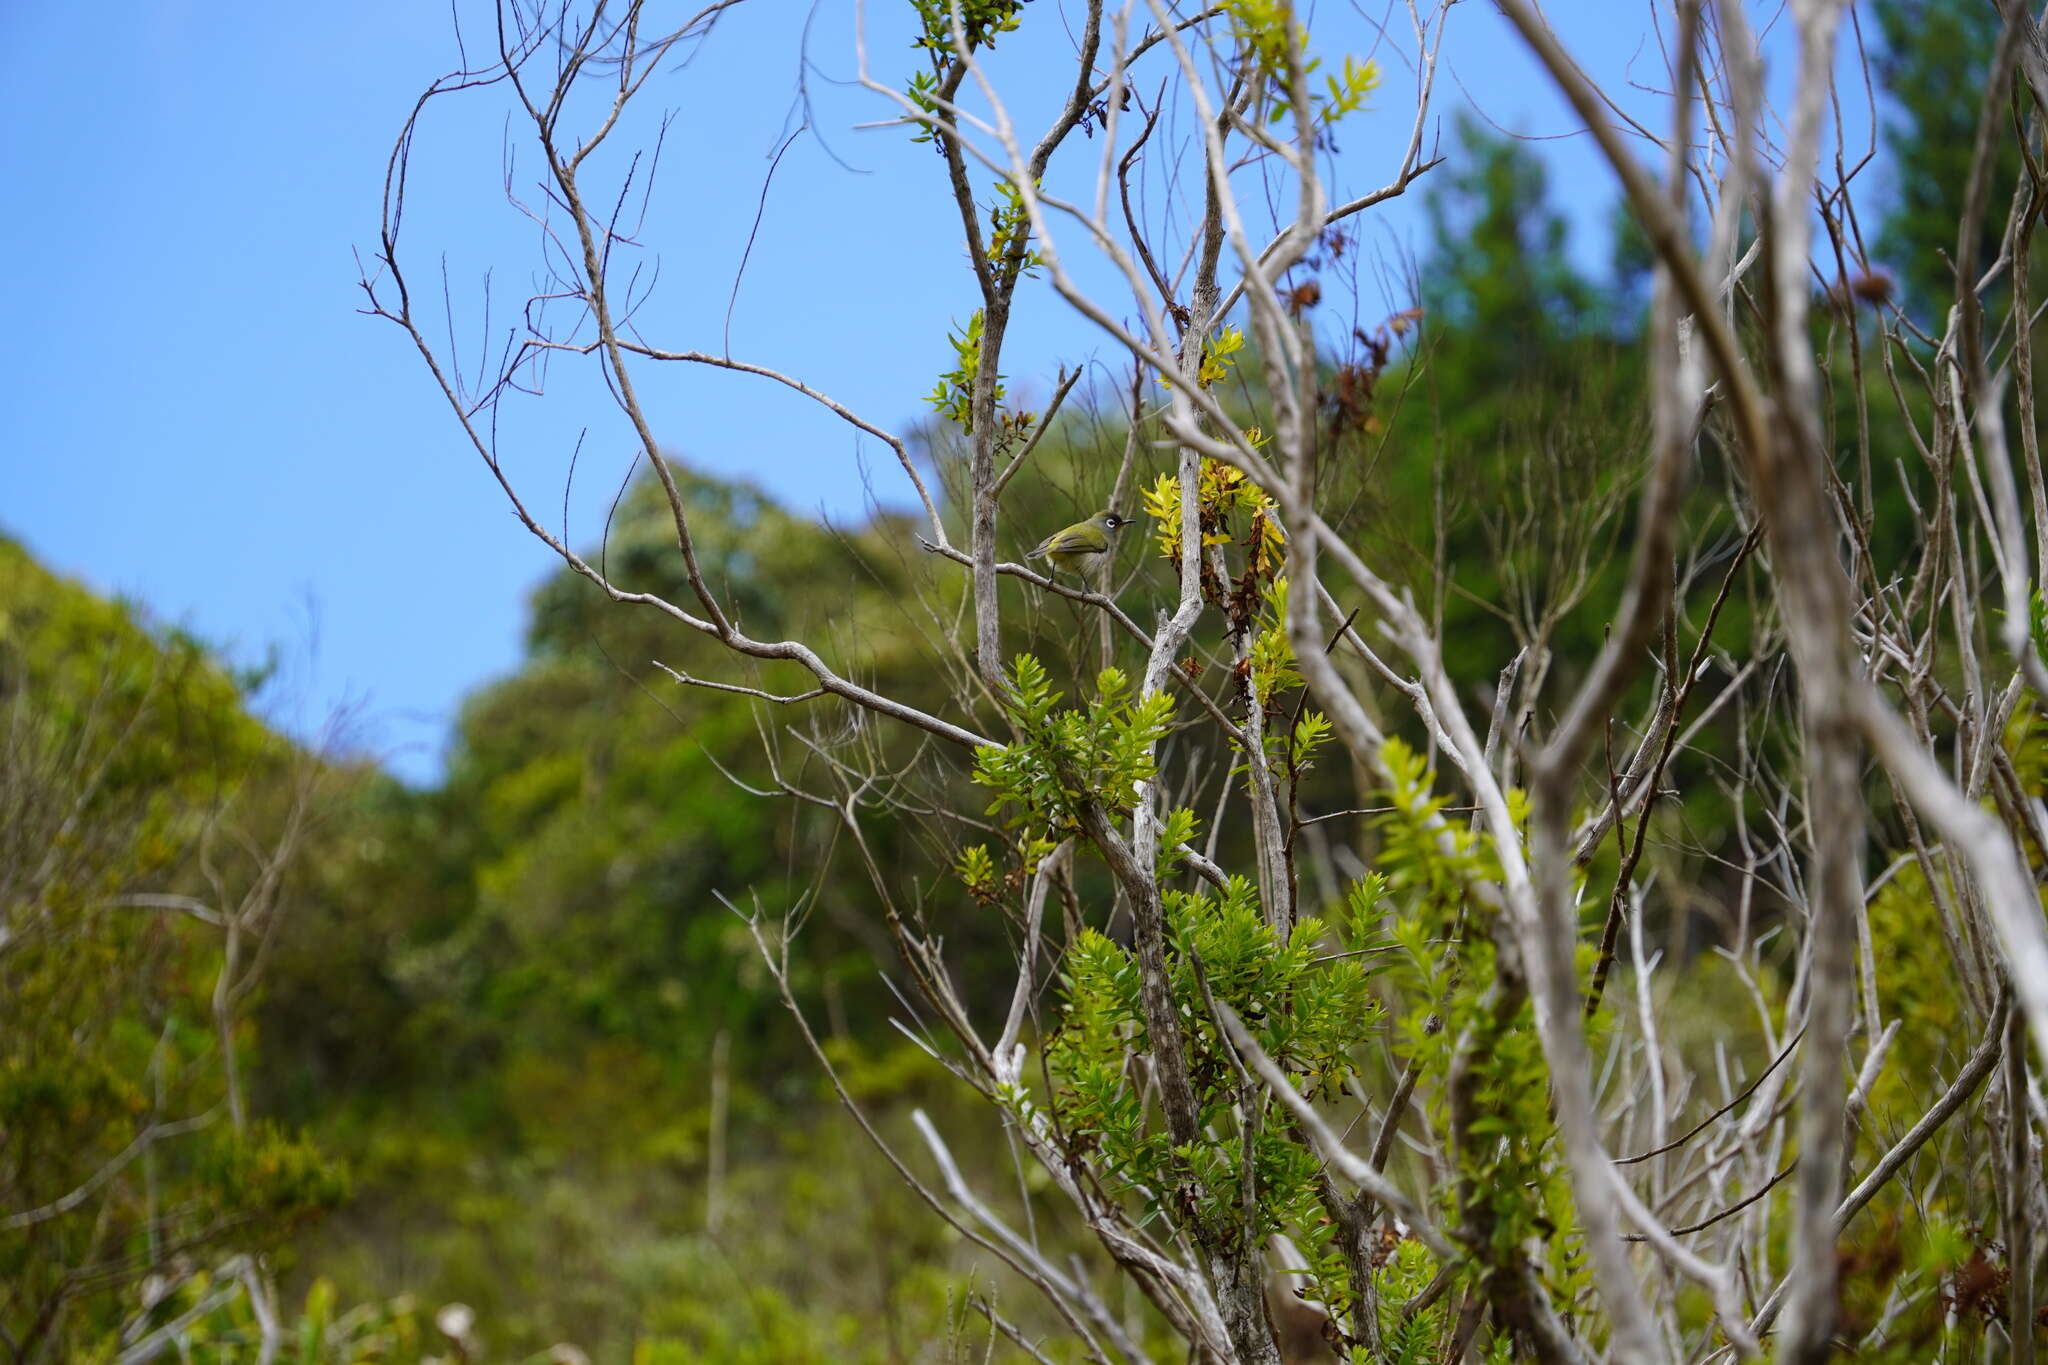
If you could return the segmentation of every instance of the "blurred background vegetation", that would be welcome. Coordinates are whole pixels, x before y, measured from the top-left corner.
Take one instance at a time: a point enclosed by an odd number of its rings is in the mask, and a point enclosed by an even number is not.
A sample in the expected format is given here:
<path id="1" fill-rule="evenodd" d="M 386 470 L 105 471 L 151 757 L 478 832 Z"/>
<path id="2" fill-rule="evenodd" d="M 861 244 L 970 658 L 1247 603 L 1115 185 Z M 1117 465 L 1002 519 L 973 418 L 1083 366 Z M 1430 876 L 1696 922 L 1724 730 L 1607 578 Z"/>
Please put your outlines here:
<path id="1" fill-rule="evenodd" d="M 915 748 L 821 701 L 798 737 L 746 697 L 678 687 L 651 663 L 731 679 L 731 662 L 652 612 L 617 607 L 565 570 L 533 594 L 524 665 L 464 706 L 440 786 L 409 789 L 370 765 L 290 743 L 251 717 L 266 677 L 231 671 L 199 641 L 51 575 L 0 541 L 0 1345 L 15 1361 L 110 1360 L 168 1324 L 194 1359 L 246 1359 L 257 1313 L 282 1315 L 298 1358 L 409 1360 L 425 1354 L 639 1362 L 977 1359 L 987 1331 L 967 1297 L 992 1292 L 1028 1321 L 1021 1291 L 917 1204 L 839 1112 L 729 900 L 787 906 L 813 896 L 793 985 L 853 1088 L 897 1132 L 918 1105 L 990 1140 L 967 1158 L 984 1187 L 1014 1185 L 1000 1135 L 887 1020 L 900 1007 L 874 964 L 894 964 L 882 912 L 829 813 L 761 790 L 764 744 L 790 781 L 826 786 L 834 744 Z M 1418 314 L 1335 341 L 1358 441 L 1352 523 L 1381 559 L 1438 600 L 1454 676 L 1482 680 L 1538 632 L 1566 659 L 1589 659 L 1618 588 L 1630 489 L 1615 482 L 1645 428 L 1638 346 L 1648 255 L 1621 214 L 1605 274 L 1576 269 L 1543 165 L 1528 145 L 1465 122 L 1426 183 L 1432 234 L 1411 281 Z M 916 549 L 911 523 L 883 511 L 854 528 L 795 517 L 748 487 L 683 474 L 706 571 L 758 638 L 800 637 L 883 690 L 937 708 L 954 683 L 931 667 L 933 617 L 962 587 Z M 1890 0 L 1874 7 L 1888 111 L 1881 262 L 1917 315 L 1943 309 L 1960 186 L 1996 16 L 1991 7 Z M 1125 442 L 1112 375 L 1064 413 L 1009 503 L 1018 528 L 1056 525 L 1094 509 Z M 673 598 L 685 595 L 659 490 L 642 483 L 618 507 L 605 552 L 625 579 Z M 987 1005 L 1014 930 L 960 901 L 935 906 L 968 998 Z M 1942 999 L 1886 1002 L 1913 1019 L 1888 1086 L 1943 1073 Z M 1093 672 L 1079 618 L 1016 592 L 1007 606 L 1045 655 Z M 1875 903 L 1876 932 L 1900 953 L 1926 950 L 1925 897 L 1900 880 Z M 281 1287 L 275 1304 L 193 1273 L 235 1253 L 267 1256 Z M 929 830 L 907 821 L 878 826 L 883 865 L 951 861 Z M 1697 975 L 1701 1036 L 1735 1028 L 1745 1006 L 1705 969 Z M 1126 550 L 1133 614 L 1161 592 L 1158 563 Z M 944 482 L 958 452 L 936 426 L 920 449 Z M 1366 271 L 1359 244 L 1336 243 L 1321 268 Z M 799 677 L 765 666 L 748 685 L 797 691 Z M 1712 826 L 1705 804 L 1669 817 Z M 1700 507 L 1723 501 L 1708 470 Z"/>

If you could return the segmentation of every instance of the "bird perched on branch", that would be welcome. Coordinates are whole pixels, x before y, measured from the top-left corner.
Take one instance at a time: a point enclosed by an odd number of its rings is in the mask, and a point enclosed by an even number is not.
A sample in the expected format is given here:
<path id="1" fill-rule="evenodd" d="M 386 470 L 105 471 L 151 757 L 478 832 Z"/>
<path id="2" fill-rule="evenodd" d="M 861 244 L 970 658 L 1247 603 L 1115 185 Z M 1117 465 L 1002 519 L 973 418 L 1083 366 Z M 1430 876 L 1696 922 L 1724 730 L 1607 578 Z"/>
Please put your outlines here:
<path id="1" fill-rule="evenodd" d="M 1131 522 L 1112 511 L 1106 510 L 1089 519 L 1066 527 L 1047 537 L 1028 553 L 1028 558 L 1045 560 L 1053 571 L 1068 570 L 1085 577 L 1094 575 L 1110 558 L 1115 542 L 1115 533 Z"/>

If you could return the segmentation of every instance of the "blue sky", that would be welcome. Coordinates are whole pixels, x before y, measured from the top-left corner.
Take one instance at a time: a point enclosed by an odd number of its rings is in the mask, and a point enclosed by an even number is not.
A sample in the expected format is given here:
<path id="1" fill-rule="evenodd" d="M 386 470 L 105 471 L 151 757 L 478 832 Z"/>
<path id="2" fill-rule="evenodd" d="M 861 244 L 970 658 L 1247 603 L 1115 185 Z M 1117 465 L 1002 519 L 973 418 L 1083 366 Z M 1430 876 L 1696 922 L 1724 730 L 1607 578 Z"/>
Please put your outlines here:
<path id="1" fill-rule="evenodd" d="M 11 208 L 0 220 L 13 323 L 0 337 L 0 525 L 55 569 L 136 601 L 247 659 L 280 645 L 288 661 L 276 718 L 305 732 L 343 700 L 361 707 L 365 744 L 405 777 L 431 780 L 462 695 L 517 665 L 527 594 L 552 563 L 508 512 L 402 332 L 361 314 L 355 253 L 374 243 L 385 158 L 414 97 L 458 60 L 449 6 L 406 0 L 308 6 L 159 0 L 131 7 L 0 4 L 0 166 Z M 899 131 L 854 128 L 891 112 L 873 96 L 838 83 L 854 75 L 851 6 L 821 3 L 810 32 L 815 131 L 792 145 L 772 184 L 731 320 L 731 353 L 805 376 L 883 426 L 907 431 L 948 355 L 944 331 L 974 308 L 938 160 Z M 806 6 L 770 0 L 737 9 L 689 66 L 657 80 L 644 101 L 675 112 L 647 236 L 662 243 L 657 342 L 722 350 L 727 306 L 772 155 L 789 128 Z M 869 493 L 902 501 L 884 448 L 744 377 L 660 372 L 644 380 L 666 443 L 712 472 L 751 476 L 792 508 L 857 519 Z M 500 311 L 529 293 L 535 236 L 500 191 L 504 105 L 488 96 L 436 106 L 419 138 L 407 235 L 417 279 L 437 291 L 443 254 L 466 337 L 487 269 Z M 559 520 L 569 451 L 589 427 L 567 511 L 572 539 L 587 543 L 631 450 L 608 408 L 571 372 L 521 414 L 507 463 Z M 1574 123 L 1488 5 L 1455 9 L 1438 94 L 1443 118 L 1471 99 L 1499 125 L 1533 135 L 1568 134 Z M 1556 6 L 1558 28 L 1591 72 L 1618 89 L 1662 75 L 1644 9 L 1630 0 Z M 1542 143 L 1581 255 L 1597 260 L 1613 188 L 1583 136 Z M 1048 291 L 1027 300 L 1012 347 L 1018 383 L 1095 347 Z M 1393 65 L 1385 99 L 1345 128 L 1346 178 L 1375 185 L 1392 170 L 1408 121 Z M 1071 49 L 1061 0 L 1037 0 L 999 56 L 1020 86 Z M 870 50 L 878 69 L 911 68 L 898 7 L 870 0 Z M 1420 205 L 1413 198 L 1377 215 L 1367 241 L 1379 251 L 1421 247 Z"/>

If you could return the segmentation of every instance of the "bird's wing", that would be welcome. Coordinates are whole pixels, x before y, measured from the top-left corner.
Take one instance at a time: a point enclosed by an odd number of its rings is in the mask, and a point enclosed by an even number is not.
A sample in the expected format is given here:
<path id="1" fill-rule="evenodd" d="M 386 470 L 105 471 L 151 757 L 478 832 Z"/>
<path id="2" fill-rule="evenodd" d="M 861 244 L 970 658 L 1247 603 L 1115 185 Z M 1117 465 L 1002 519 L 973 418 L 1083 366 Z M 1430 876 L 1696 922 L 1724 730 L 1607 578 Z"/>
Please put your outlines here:
<path id="1" fill-rule="evenodd" d="M 1105 548 L 1105 544 L 1089 534 L 1091 528 L 1070 527 L 1046 538 L 1031 553 L 1031 557 L 1040 557 L 1057 553 L 1078 553 L 1099 552 Z"/>

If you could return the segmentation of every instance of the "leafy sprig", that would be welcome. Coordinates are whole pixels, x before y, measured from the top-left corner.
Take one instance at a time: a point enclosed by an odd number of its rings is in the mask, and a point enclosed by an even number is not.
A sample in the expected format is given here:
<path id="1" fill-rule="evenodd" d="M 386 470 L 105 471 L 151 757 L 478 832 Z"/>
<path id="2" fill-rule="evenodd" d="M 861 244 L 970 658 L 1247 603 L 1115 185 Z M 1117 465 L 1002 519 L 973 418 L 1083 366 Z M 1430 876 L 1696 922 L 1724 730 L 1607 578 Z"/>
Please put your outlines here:
<path id="1" fill-rule="evenodd" d="M 1019 741 L 1007 746 L 983 746 L 977 750 L 973 780 L 996 793 L 987 813 L 1010 812 L 1012 826 L 1028 824 L 1063 833 L 1079 831 L 1083 803 L 1094 803 L 1113 812 L 1129 811 L 1137 802 L 1137 786 L 1155 776 L 1155 748 L 1171 722 L 1175 705 L 1164 692 L 1137 697 L 1127 676 L 1115 668 L 1106 668 L 1096 677 L 1096 697 L 1086 708 L 1057 710 L 1062 694 L 1052 688 L 1045 667 L 1029 654 L 1020 654 L 1006 674 L 1010 711 L 1019 731 Z"/>
<path id="2" fill-rule="evenodd" d="M 973 433 L 973 388 L 980 364 L 984 325 L 984 311 L 975 310 L 964 329 L 949 330 L 948 341 L 956 354 L 953 368 L 941 374 L 939 381 L 927 400 L 939 413 L 956 423 L 967 434 Z M 1002 376 L 998 375 L 993 388 L 993 400 L 999 404 L 1005 393 Z"/>

